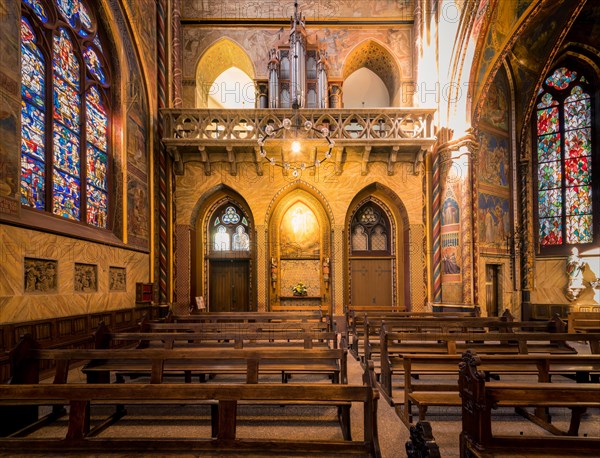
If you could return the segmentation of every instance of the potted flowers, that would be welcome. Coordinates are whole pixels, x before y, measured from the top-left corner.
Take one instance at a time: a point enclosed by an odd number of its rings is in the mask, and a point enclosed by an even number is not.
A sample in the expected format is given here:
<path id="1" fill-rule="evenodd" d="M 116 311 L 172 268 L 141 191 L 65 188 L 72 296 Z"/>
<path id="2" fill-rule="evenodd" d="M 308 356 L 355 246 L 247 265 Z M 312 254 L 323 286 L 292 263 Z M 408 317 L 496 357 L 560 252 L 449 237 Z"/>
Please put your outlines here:
<path id="1" fill-rule="evenodd" d="M 294 296 L 306 296 L 307 294 L 307 288 L 301 281 L 294 286 L 292 288 L 292 292 Z"/>

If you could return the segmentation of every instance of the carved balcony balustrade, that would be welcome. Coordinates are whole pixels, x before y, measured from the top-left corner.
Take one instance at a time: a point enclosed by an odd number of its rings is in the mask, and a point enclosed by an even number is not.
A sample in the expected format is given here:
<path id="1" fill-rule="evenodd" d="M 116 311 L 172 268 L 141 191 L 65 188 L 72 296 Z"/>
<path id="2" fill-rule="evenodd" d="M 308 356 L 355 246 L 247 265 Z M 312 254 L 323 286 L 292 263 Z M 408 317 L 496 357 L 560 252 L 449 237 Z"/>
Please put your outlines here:
<path id="1" fill-rule="evenodd" d="M 298 110 L 284 109 L 163 109 L 163 142 L 176 164 L 176 173 L 182 174 L 186 162 L 203 162 L 207 174 L 211 174 L 211 163 L 228 162 L 232 174 L 236 173 L 238 164 L 242 162 L 255 162 L 258 174 L 262 174 L 263 165 L 268 166 L 260 152 L 258 141 L 265 133 L 267 126 L 271 125 L 277 132 L 265 142 L 264 149 L 269 157 L 290 161 L 287 145 L 295 138 L 301 141 L 307 164 L 311 164 L 329 148 L 321 133 L 327 127 L 329 138 L 335 143 L 331 160 L 335 162 L 337 172 L 341 173 L 345 161 L 361 161 L 363 174 L 368 174 L 368 164 L 374 162 L 386 162 L 390 176 L 394 173 L 394 164 L 398 162 L 413 163 L 413 173 L 418 173 L 425 152 L 435 143 L 434 122 L 435 109 L 419 108 L 373 108 L 368 109 L 326 109 L 322 110 L 302 109 Z M 309 130 L 298 128 L 277 130 L 286 118 L 293 121 L 294 126 L 304 126 L 307 121 L 316 129 Z"/>

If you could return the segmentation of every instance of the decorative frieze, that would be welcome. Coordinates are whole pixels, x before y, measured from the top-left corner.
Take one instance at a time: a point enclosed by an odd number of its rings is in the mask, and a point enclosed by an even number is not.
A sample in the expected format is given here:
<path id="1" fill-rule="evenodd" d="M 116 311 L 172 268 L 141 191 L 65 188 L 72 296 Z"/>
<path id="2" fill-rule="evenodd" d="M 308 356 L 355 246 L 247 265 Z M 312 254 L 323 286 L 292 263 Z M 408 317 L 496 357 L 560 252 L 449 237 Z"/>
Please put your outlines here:
<path id="1" fill-rule="evenodd" d="M 97 265 L 93 264 L 89 264 L 75 263 L 74 272 L 74 291 L 85 293 L 96 292 L 98 289 L 98 284 Z"/>
<path id="2" fill-rule="evenodd" d="M 115 267 L 111 266 L 109 269 L 109 291 L 126 291 L 126 268 L 119 267 Z"/>
<path id="3" fill-rule="evenodd" d="M 54 260 L 49 260 L 29 258 L 24 258 L 24 289 L 25 293 L 56 293 L 58 288 L 58 261 Z"/>

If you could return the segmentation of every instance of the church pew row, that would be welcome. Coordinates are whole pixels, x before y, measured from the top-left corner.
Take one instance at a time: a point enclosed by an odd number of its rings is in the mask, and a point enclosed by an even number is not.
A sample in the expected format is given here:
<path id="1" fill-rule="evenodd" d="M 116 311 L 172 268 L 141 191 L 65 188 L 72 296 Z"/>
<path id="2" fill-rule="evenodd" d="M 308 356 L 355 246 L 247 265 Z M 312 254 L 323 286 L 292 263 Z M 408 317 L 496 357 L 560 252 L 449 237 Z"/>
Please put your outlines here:
<path id="1" fill-rule="evenodd" d="M 430 423 L 425 421 L 419 421 L 417 424 L 410 427 L 410 433 L 409 440 L 405 444 L 407 458 L 441 458 L 439 447 L 435 440 Z"/>
<path id="2" fill-rule="evenodd" d="M 567 319 L 568 319 L 568 328 L 569 332 L 600 332 L 600 312 L 569 312 Z"/>
<path id="3" fill-rule="evenodd" d="M 352 306 L 345 312 L 346 327 L 345 325 L 346 340 L 349 344 L 364 335 L 364 328 L 365 320 L 369 317 L 372 321 L 384 321 L 410 319 L 442 319 L 455 318 L 453 319 L 463 318 L 480 317 L 480 309 L 476 306 L 470 311 L 442 312 L 419 312 L 392 310 L 388 308 L 384 308 L 365 306 Z M 352 354 L 358 359 L 357 352 L 351 349 Z"/>
<path id="4" fill-rule="evenodd" d="M 412 332 L 419 333 L 430 332 L 446 334 L 459 332 L 470 333 L 504 332 L 508 333 L 521 332 L 528 332 L 565 333 L 567 328 L 566 323 L 557 315 L 548 321 L 515 321 L 509 316 L 486 318 L 467 318 L 457 319 L 451 318 L 440 320 L 404 320 L 382 321 L 376 320 L 372 323 L 369 318 L 365 324 L 365 332 L 363 336 L 362 353 L 361 358 L 366 359 L 376 359 L 380 352 L 380 340 L 381 330 L 384 325 L 387 332 Z"/>
<path id="5" fill-rule="evenodd" d="M 343 349 L 248 350 L 244 349 L 220 348 L 187 350 L 177 349 L 103 349 L 81 350 L 56 350 L 40 349 L 38 343 L 26 335 L 11 353 L 13 372 L 10 384 L 38 384 L 40 362 L 51 360 L 55 362 L 56 367 L 53 384 L 66 384 L 71 361 L 87 361 L 82 370 L 89 384 L 108 383 L 115 379 L 119 383 L 125 383 L 125 376 L 131 377 L 127 385 L 145 383 L 138 377 L 147 377 L 150 384 L 162 384 L 167 376 L 185 376 L 185 382 L 191 382 L 193 373 L 197 375 L 211 374 L 224 380 L 231 380 L 231 375 L 244 378 L 247 384 L 257 384 L 262 376 L 281 374 L 281 382 L 287 384 L 289 374 L 318 374 L 320 382 L 326 377 L 331 378 L 333 384 L 347 384 L 347 350 Z M 5 410 L 0 419 L 6 419 L 0 426 L 0 431 L 11 433 L 23 427 L 34 424 L 38 416 L 38 409 L 22 406 L 17 409 Z M 314 401 L 313 406 L 337 406 L 339 421 L 344 437 L 350 439 L 350 404 L 346 402 L 332 403 Z M 55 405 L 52 414 L 44 421 L 53 421 L 64 413 L 61 406 Z M 108 425 L 122 417 L 125 413 L 122 407 L 117 406 L 115 414 L 104 424 Z M 294 385 L 313 384 L 308 379 L 298 377 Z M 365 373 L 369 378 L 365 380 L 374 387 L 372 367 Z M 216 413 L 212 404 L 213 428 L 217 428 Z M 291 404 L 279 401 L 281 405 Z"/>
<path id="6" fill-rule="evenodd" d="M 461 403 L 458 388 L 458 366 L 462 358 L 458 355 L 403 355 L 403 366 L 402 377 L 403 381 L 402 402 L 395 405 L 396 412 L 407 427 L 413 423 L 413 406 L 418 407 L 419 421 L 424 421 L 429 406 L 460 407 Z M 481 364 L 479 369 L 483 371 L 488 379 L 492 378 L 517 377 L 542 383 L 573 380 L 580 383 L 598 382 L 600 375 L 600 355 L 491 355 L 479 354 Z M 543 409 L 532 415 L 522 410 L 517 411 L 554 434 L 563 434 L 551 424 L 550 415 Z M 569 434 L 576 435 L 582 413 L 574 410 Z"/>
<path id="7" fill-rule="evenodd" d="M 168 322 L 187 323 L 206 323 L 210 322 L 214 323 L 239 322 L 253 323 L 296 322 L 321 322 L 326 323 L 330 326 L 329 330 L 333 330 L 333 322 L 330 316 L 320 311 L 297 311 L 293 312 L 200 312 L 187 315 L 176 315 L 169 313 L 164 321 Z"/>
<path id="8" fill-rule="evenodd" d="M 537 332 L 533 333 L 452 333 L 448 334 L 436 333 L 389 333 L 384 325 L 381 330 L 380 340 L 381 344 L 379 384 L 384 397 L 392 406 L 394 403 L 392 386 L 393 376 L 404 373 L 404 357 L 411 355 L 456 355 L 469 349 L 483 354 L 514 355 L 539 354 L 558 355 L 562 354 L 574 355 L 578 352 L 567 342 L 584 340 L 589 343 L 592 354 L 596 355 L 600 354 L 598 350 L 600 346 L 600 334 L 548 333 Z"/>
<path id="9" fill-rule="evenodd" d="M 166 348 L 183 347 L 188 349 L 197 348 L 255 348 L 259 347 L 278 348 L 303 348 L 307 349 L 316 348 L 338 348 L 338 335 L 334 332 L 306 330 L 299 328 L 291 330 L 286 328 L 257 328 L 255 324 L 249 323 L 240 323 L 233 327 L 228 327 L 224 330 L 215 331 L 210 325 L 205 332 L 202 327 L 198 328 L 194 325 L 164 324 L 160 323 L 144 326 L 148 331 L 128 333 L 112 333 L 102 322 L 94 333 L 94 344 L 97 349 L 113 348 L 123 342 L 136 343 L 137 348 L 143 348 L 160 346 Z M 347 346 L 342 338 L 343 349 Z"/>
<path id="10" fill-rule="evenodd" d="M 581 411 L 586 407 L 600 407 L 600 384 L 580 384 L 576 385 L 559 383 L 518 383 L 490 382 L 486 380 L 486 373 L 477 369 L 483 364 L 477 354 L 467 352 L 459 366 L 459 389 L 462 402 L 462 431 L 460 437 L 460 454 L 461 458 L 474 457 L 507 456 L 558 456 L 569 457 L 589 455 L 596 456 L 600 446 L 600 437 L 575 436 L 519 435 L 493 434 L 493 409 L 504 406 L 513 406 L 542 408 L 549 407 L 563 407 Z"/>
<path id="11" fill-rule="evenodd" d="M 26 404 L 35 406 L 65 404 L 69 405 L 68 430 L 65 436 L 59 439 L 23 437 L 18 433 L 10 437 L 0 437 L 0 449 L 7 452 L 65 453 L 69 452 L 94 453 L 118 452 L 123 453 L 141 452 L 150 453 L 191 453 L 246 454 L 278 456 L 350 456 L 381 457 L 377 433 L 377 409 L 378 391 L 371 386 L 331 385 L 327 384 L 305 385 L 288 385 L 266 384 L 262 385 L 230 384 L 203 385 L 193 384 L 72 384 L 68 385 L 53 384 L 21 385 L 0 385 L 0 405 L 19 406 Z M 246 402 L 273 403 L 311 406 L 315 404 L 360 403 L 363 408 L 363 440 L 317 438 L 312 434 L 301 439 L 261 439 L 239 438 L 236 431 L 238 405 Z M 200 402 L 216 403 L 217 426 L 208 437 L 163 437 L 158 439 L 150 432 L 147 437 L 140 437 L 138 432 L 135 437 L 110 436 L 110 426 L 102 425 L 103 436 L 98 437 L 98 428 L 90 428 L 90 410 L 97 405 L 117 405 L 140 404 L 150 408 L 162 408 L 166 404 L 181 405 L 195 405 Z M 139 428 L 142 433 L 155 429 Z"/>

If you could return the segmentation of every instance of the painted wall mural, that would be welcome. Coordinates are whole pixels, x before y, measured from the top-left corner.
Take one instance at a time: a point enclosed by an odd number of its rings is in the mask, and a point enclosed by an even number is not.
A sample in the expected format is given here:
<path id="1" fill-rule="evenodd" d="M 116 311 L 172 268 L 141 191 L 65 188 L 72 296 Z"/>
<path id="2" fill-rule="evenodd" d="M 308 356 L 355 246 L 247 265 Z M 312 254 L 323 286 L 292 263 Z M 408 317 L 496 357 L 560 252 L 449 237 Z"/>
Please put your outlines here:
<path id="1" fill-rule="evenodd" d="M 508 137 L 506 137 L 482 130 L 480 137 L 480 142 L 479 179 L 482 185 L 508 187 L 510 174 L 509 163 L 509 142 Z"/>
<path id="2" fill-rule="evenodd" d="M 334 2 L 326 0 L 304 0 L 299 3 L 301 10 L 308 20 L 315 19 L 322 20 L 336 18 L 365 18 L 392 17 L 396 19 L 413 20 L 414 2 L 411 0 L 338 0 Z M 283 2 L 277 1 L 261 2 L 254 0 L 198 0 L 182 2 L 182 16 L 190 18 L 264 18 L 268 19 L 275 18 L 288 18 L 294 14 L 294 2 L 290 1 Z"/>
<path id="3" fill-rule="evenodd" d="M 147 204 L 149 199 L 148 192 L 148 187 L 146 183 L 141 181 L 133 175 L 129 174 L 128 179 L 128 193 L 127 197 L 128 201 L 128 239 L 130 242 L 138 245 L 147 246 L 149 235 L 149 212 Z"/>
<path id="4" fill-rule="evenodd" d="M 506 98 L 507 94 L 506 88 L 503 84 L 499 82 L 499 78 L 496 78 L 494 83 L 490 88 L 485 99 L 482 112 L 481 121 L 488 124 L 492 127 L 505 131 L 508 131 L 508 106 L 509 104 Z"/>
<path id="5" fill-rule="evenodd" d="M 510 208 L 509 199 L 503 196 L 493 195 L 479 192 L 478 199 L 479 238 L 480 244 L 497 248 L 505 251 L 506 238 L 510 233 Z"/>
<path id="6" fill-rule="evenodd" d="M 367 40 L 374 40 L 382 44 L 394 55 L 401 70 L 401 76 L 403 80 L 412 78 L 412 29 L 408 26 L 404 27 L 400 26 L 395 29 L 374 28 L 370 29 L 321 28 L 313 27 L 308 31 L 308 45 L 314 45 L 318 43 L 321 48 L 328 52 L 329 73 L 330 77 L 337 78 L 342 77 L 342 67 L 346 58 L 355 46 Z M 280 44 L 287 44 L 288 36 L 288 29 L 283 27 L 277 30 L 269 29 L 244 29 L 183 27 L 183 77 L 189 79 L 194 78 L 198 61 L 206 50 L 220 39 L 226 37 L 238 43 L 246 52 L 254 64 L 257 77 L 266 78 L 269 59 L 268 53 L 270 49 L 276 47 Z"/>
<path id="7" fill-rule="evenodd" d="M 304 203 L 298 202 L 290 207 L 283 218 L 280 227 L 280 257 L 295 257 L 320 256 L 320 230 L 318 221 L 312 210 L 307 207 Z"/>

